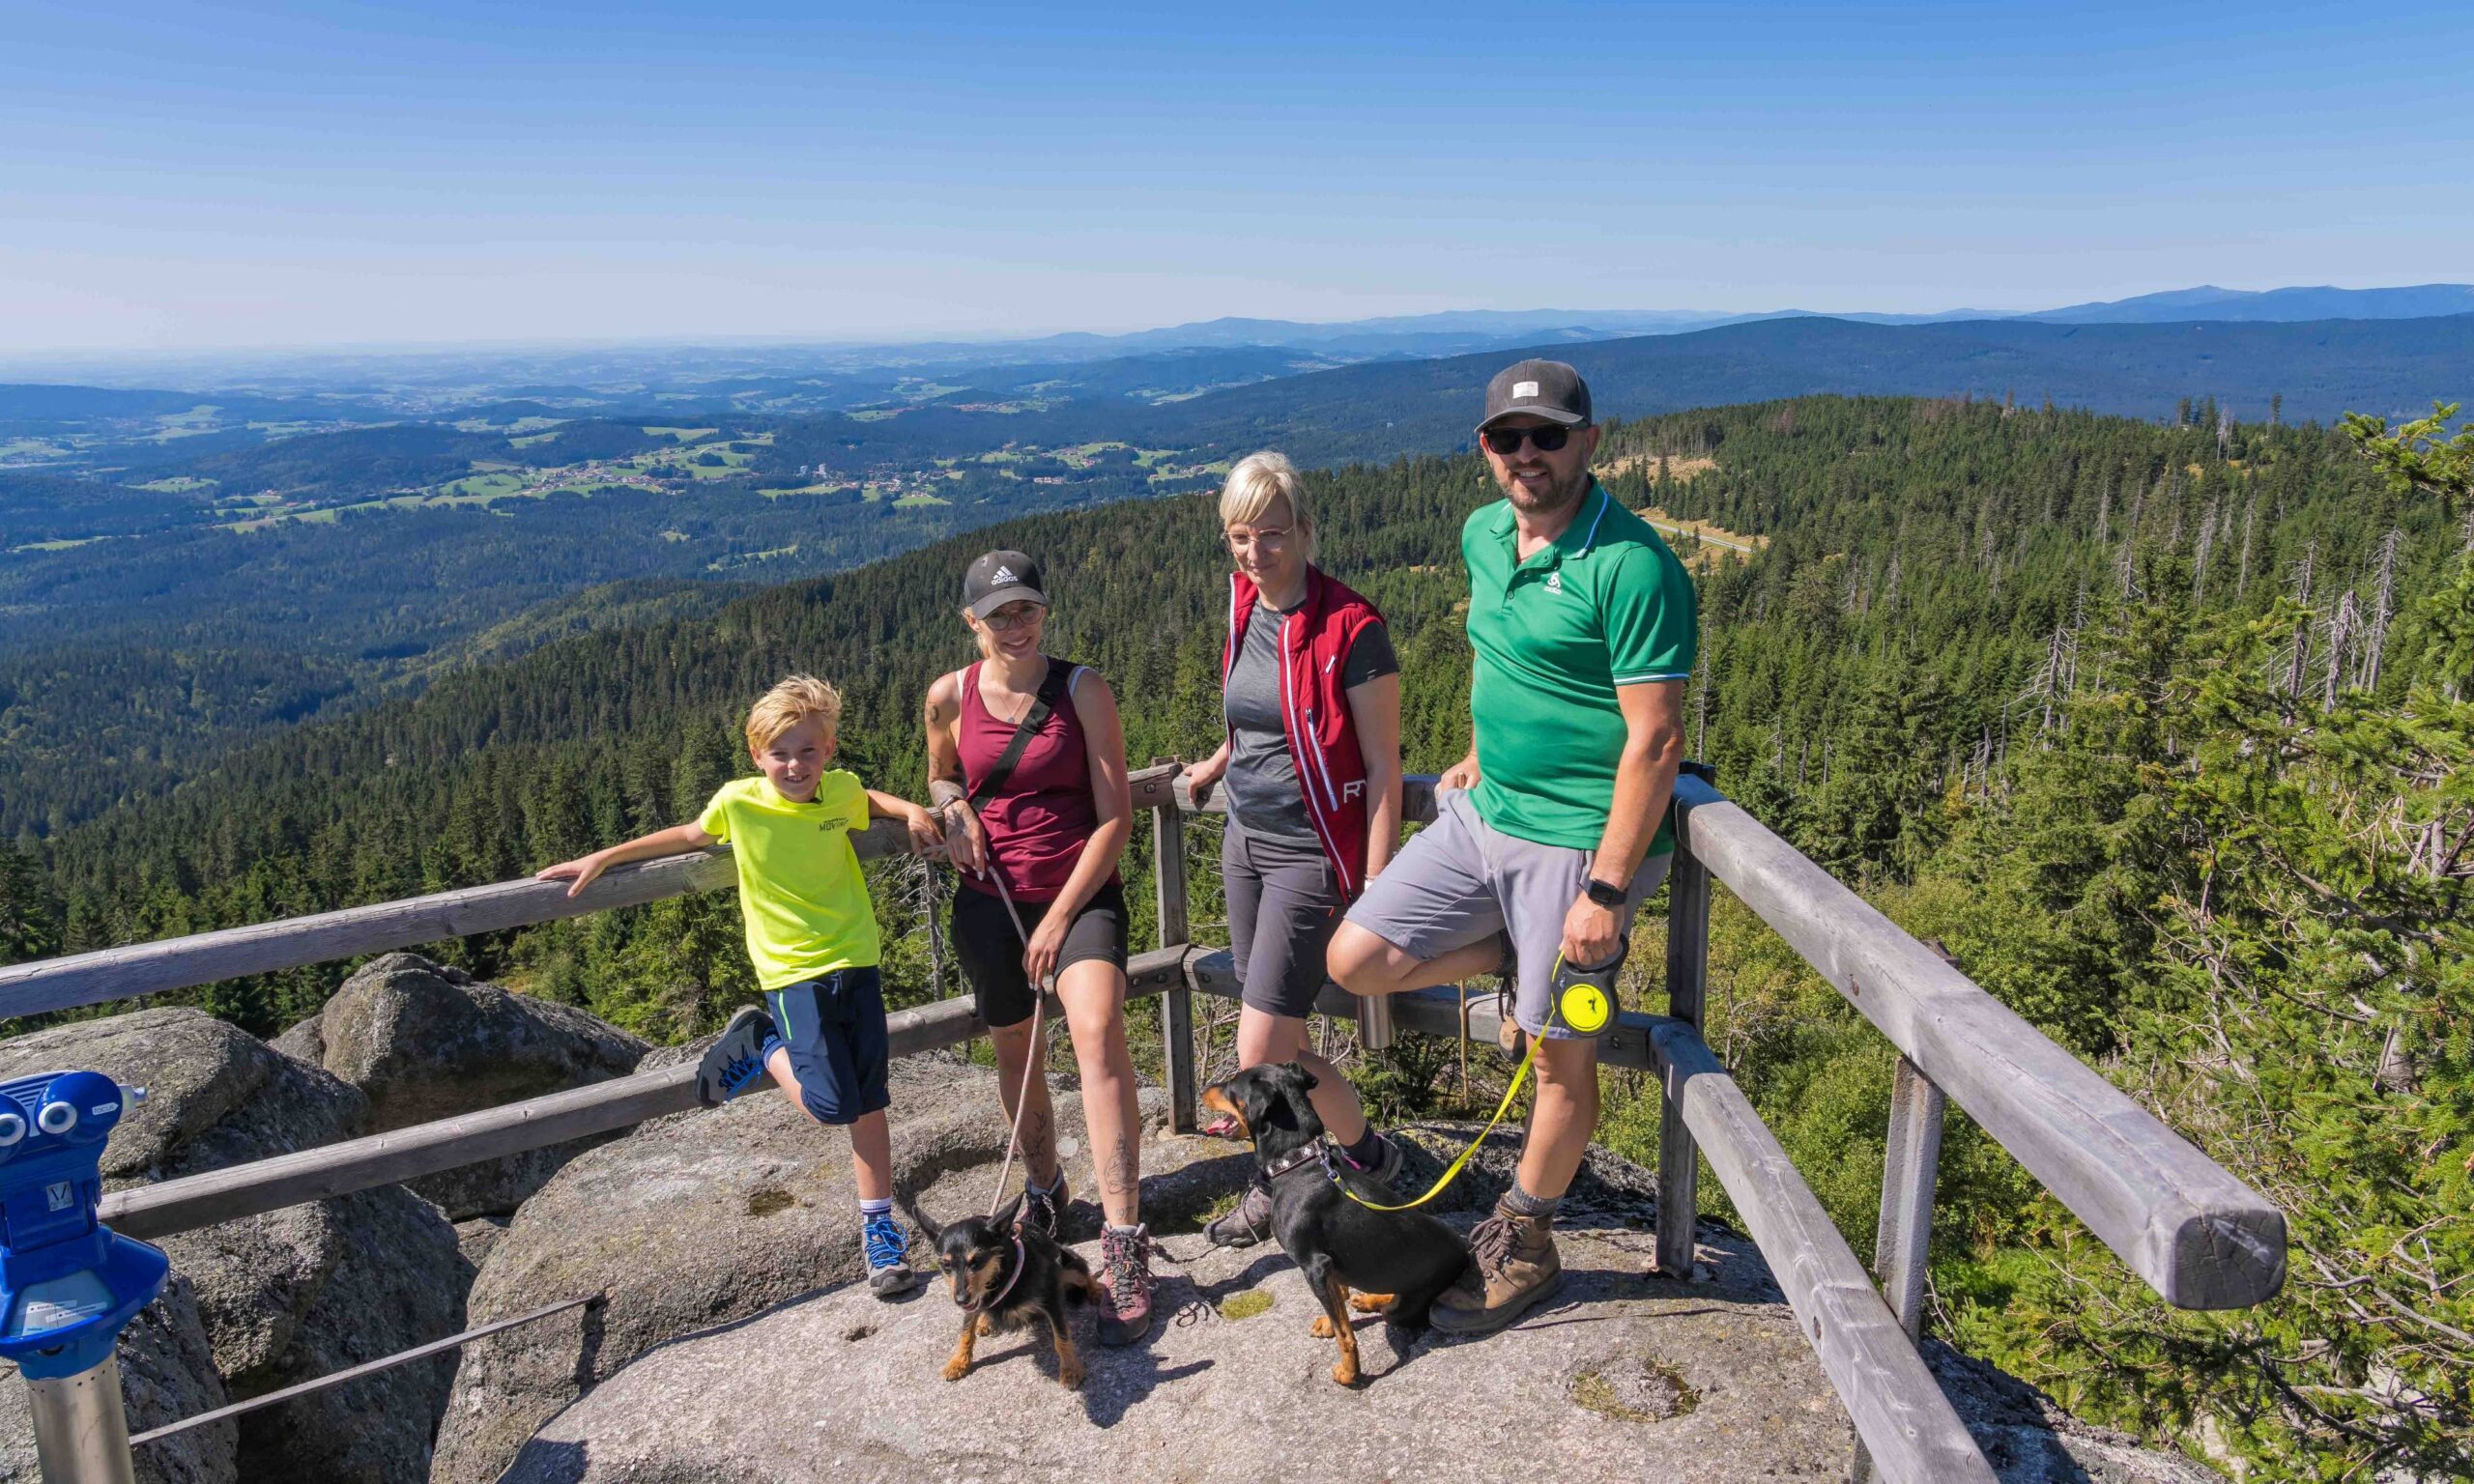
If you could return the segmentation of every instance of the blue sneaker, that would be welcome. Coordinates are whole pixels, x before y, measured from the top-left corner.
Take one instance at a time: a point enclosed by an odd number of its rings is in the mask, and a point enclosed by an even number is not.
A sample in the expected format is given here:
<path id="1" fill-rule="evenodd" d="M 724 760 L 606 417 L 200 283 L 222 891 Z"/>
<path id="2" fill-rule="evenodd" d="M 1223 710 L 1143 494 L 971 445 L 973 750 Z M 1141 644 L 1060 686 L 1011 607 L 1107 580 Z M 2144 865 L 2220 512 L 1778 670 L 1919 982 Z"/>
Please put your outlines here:
<path id="1" fill-rule="evenodd" d="M 698 1072 L 699 1099 L 706 1106 L 718 1106 L 753 1087 L 766 1077 L 765 1059 L 782 1044 L 769 1011 L 760 1006 L 741 1008 L 704 1057 Z"/>
<path id="2" fill-rule="evenodd" d="M 916 1286 L 919 1277 L 906 1264 L 907 1238 L 893 1213 L 883 1213 L 864 1215 L 862 1232 L 864 1255 L 869 1270 L 869 1286 L 879 1298 L 888 1298 L 906 1292 Z"/>

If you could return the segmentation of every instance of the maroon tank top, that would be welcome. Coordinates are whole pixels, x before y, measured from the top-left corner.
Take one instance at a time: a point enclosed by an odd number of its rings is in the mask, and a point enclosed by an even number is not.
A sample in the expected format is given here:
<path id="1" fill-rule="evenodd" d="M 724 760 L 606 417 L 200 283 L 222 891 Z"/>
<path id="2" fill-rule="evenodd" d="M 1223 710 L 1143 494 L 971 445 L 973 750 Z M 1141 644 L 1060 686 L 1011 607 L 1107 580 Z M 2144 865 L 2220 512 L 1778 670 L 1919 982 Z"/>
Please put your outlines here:
<path id="1" fill-rule="evenodd" d="M 1070 682 L 1067 695 L 1029 742 L 1002 789 L 977 811 L 1009 891 L 1021 900 L 1050 901 L 1060 895 L 1099 821 L 1084 731 L 1072 701 Z M 963 672 L 958 742 L 966 784 L 973 796 L 1013 740 L 1019 725 L 989 712 L 978 687 L 982 666 L 976 662 Z M 992 895 L 995 884 L 963 870 L 959 876 L 964 884 Z"/>

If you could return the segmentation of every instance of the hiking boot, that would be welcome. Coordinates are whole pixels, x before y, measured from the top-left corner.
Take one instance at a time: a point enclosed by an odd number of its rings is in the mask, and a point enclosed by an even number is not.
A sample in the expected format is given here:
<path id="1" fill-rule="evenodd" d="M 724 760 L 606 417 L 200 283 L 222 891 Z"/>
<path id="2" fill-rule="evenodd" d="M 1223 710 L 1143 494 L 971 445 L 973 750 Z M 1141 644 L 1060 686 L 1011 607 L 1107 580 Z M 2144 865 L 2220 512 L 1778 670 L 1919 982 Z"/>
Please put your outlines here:
<path id="1" fill-rule="evenodd" d="M 863 1249 L 869 1271 L 869 1287 L 879 1298 L 888 1298 L 906 1292 L 918 1285 L 918 1274 L 906 1264 L 907 1237 L 890 1212 L 865 1215 L 863 1222 Z"/>
<path id="2" fill-rule="evenodd" d="M 1025 1230 L 1036 1231 L 1053 1241 L 1058 1238 L 1064 1211 L 1070 1200 L 1070 1192 L 1064 1174 L 1060 1170 L 1052 1189 L 1042 1191 L 1026 1183 L 1020 1223 Z"/>
<path id="3" fill-rule="evenodd" d="M 1146 1226 L 1138 1225 L 1127 1233 L 1104 1226 L 1102 1241 L 1104 1272 L 1101 1279 L 1104 1297 L 1098 1335 L 1101 1345 L 1118 1348 L 1135 1343 L 1149 1334 L 1153 1321 L 1149 1263 L 1152 1241 Z"/>
<path id="4" fill-rule="evenodd" d="M 709 1107 L 728 1101 L 763 1080 L 766 1074 L 765 1060 L 781 1043 L 770 1013 L 762 1006 L 748 1006 L 737 1012 L 703 1057 L 698 1073 L 699 1101 Z"/>
<path id="5" fill-rule="evenodd" d="M 1269 1240 L 1273 1235 L 1273 1200 L 1267 1187 L 1259 1181 L 1250 1182 L 1242 1200 L 1235 1208 L 1206 1225 L 1203 1236 L 1216 1246 L 1242 1248 Z"/>
<path id="6" fill-rule="evenodd" d="M 1563 1275 L 1560 1259 L 1551 1235 L 1551 1217 L 1524 1215 L 1499 1201 L 1494 1213 L 1472 1229 L 1472 1265 L 1457 1283 L 1435 1300 L 1431 1312 L 1432 1327 L 1447 1333 L 1468 1335 L 1488 1333 L 1509 1326 L 1560 1289 Z"/>

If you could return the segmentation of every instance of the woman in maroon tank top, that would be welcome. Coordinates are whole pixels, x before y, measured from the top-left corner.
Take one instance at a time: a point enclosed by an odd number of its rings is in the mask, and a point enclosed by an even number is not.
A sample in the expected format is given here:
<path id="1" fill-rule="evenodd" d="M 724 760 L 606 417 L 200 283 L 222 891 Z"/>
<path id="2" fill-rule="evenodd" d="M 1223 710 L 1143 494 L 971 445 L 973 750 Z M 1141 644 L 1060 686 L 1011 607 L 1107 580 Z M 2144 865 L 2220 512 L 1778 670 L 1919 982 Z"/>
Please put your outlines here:
<path id="1" fill-rule="evenodd" d="M 1108 686 L 1096 672 L 1045 655 L 1039 645 L 1049 604 L 1037 565 L 1021 553 L 999 551 L 979 557 L 965 575 L 964 615 L 982 659 L 933 683 L 924 707 L 932 796 L 961 878 L 952 905 L 952 938 L 997 1052 L 999 1094 L 1009 1120 L 1019 1117 L 1027 1177 L 1023 1217 L 1054 1235 L 1067 1197 L 1045 1074 L 1025 1078 L 1026 1068 L 1045 1066 L 1046 1038 L 1031 1035 L 1036 985 L 1053 978 L 1080 1066 L 1084 1113 L 1104 1213 L 1103 1344 L 1129 1344 L 1150 1330 L 1149 1237 L 1140 1220 L 1137 1095 L 1125 1030 L 1127 912 L 1116 866 L 1133 828 L 1121 723 Z M 1012 746 L 1026 718 L 1044 705 L 1049 713 L 1015 751 Z"/>

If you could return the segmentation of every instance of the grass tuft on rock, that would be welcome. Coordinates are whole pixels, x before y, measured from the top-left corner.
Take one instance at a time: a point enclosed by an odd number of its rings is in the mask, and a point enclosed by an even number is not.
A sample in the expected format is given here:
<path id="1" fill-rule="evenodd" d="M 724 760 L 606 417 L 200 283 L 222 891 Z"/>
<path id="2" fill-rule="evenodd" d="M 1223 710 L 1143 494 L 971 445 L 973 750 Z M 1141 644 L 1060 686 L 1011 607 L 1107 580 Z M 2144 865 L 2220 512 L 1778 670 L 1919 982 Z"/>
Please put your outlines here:
<path id="1" fill-rule="evenodd" d="M 1219 1303 L 1219 1312 L 1223 1319 L 1238 1321 L 1255 1317 L 1271 1309 L 1275 1302 L 1273 1295 L 1263 1289 L 1252 1289 L 1232 1295 Z"/>

